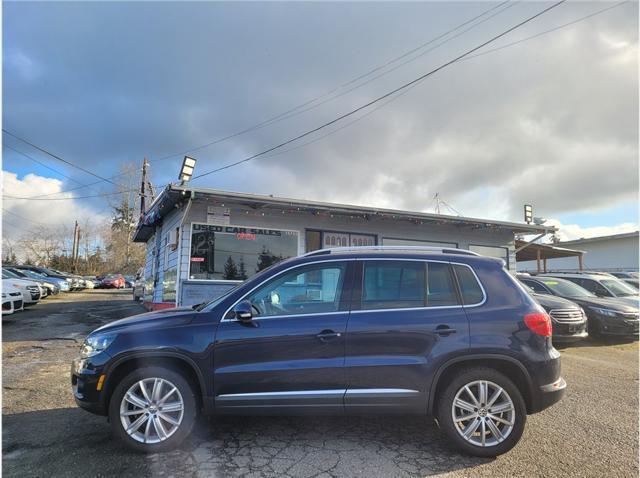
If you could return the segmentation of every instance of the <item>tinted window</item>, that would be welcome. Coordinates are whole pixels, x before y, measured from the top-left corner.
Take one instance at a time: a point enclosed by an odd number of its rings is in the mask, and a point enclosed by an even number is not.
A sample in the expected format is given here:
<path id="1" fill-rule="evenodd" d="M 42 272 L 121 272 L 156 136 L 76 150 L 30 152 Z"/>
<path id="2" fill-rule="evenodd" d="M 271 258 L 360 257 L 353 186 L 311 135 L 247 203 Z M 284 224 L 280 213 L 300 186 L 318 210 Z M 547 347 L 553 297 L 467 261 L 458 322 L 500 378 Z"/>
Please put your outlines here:
<path id="1" fill-rule="evenodd" d="M 364 263 L 362 299 L 362 309 L 381 309 L 400 308 L 423 307 L 425 303 L 425 262 L 381 261 L 372 261 Z"/>
<path id="2" fill-rule="evenodd" d="M 585 289 L 599 296 L 610 296 L 609 291 L 596 281 L 588 279 L 573 279 L 569 278 L 569 280 L 572 280 Z"/>
<path id="3" fill-rule="evenodd" d="M 475 276 L 469 267 L 460 265 L 453 265 L 457 277 L 464 305 L 468 305 L 480 303 L 484 298 L 483 292 Z"/>
<path id="4" fill-rule="evenodd" d="M 459 304 L 450 267 L 450 265 L 445 263 L 429 262 L 427 266 L 428 270 L 427 277 L 427 306 L 436 306 L 457 305 Z"/>
<path id="5" fill-rule="evenodd" d="M 543 286 L 542 285 L 535 281 L 530 281 L 522 278 L 521 282 L 534 291 L 538 293 L 544 294 L 548 294 L 548 290 Z"/>
<path id="6" fill-rule="evenodd" d="M 254 307 L 254 313 L 255 317 L 293 315 L 294 314 L 315 314 L 339 311 L 340 298 L 346 270 L 346 263 L 324 263 L 296 269 L 281 275 L 261 287 L 248 297 Z"/>

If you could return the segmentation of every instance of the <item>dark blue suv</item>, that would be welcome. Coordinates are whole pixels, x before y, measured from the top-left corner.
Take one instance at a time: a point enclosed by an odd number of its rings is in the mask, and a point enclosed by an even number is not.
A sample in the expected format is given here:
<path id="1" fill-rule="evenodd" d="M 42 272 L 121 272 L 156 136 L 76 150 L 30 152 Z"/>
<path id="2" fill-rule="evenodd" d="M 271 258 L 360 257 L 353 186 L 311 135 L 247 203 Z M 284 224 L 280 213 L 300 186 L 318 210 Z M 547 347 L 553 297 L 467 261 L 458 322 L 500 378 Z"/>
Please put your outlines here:
<path id="1" fill-rule="evenodd" d="M 522 435 L 527 415 L 540 411 L 561 399 L 566 385 L 560 374 L 560 356 L 551 343 L 551 320 L 518 282 L 504 269 L 504 262 L 455 249 L 377 247 L 321 250 L 275 264 L 211 303 L 139 315 L 108 324 L 90 334 L 72 368 L 72 386 L 78 405 L 92 412 L 109 416 L 114 433 L 135 449 L 148 452 L 168 450 L 179 444 L 190 432 L 198 414 L 292 414 L 395 413 L 433 416 L 451 441 L 466 452 L 481 456 L 495 456 L 511 449 Z"/>

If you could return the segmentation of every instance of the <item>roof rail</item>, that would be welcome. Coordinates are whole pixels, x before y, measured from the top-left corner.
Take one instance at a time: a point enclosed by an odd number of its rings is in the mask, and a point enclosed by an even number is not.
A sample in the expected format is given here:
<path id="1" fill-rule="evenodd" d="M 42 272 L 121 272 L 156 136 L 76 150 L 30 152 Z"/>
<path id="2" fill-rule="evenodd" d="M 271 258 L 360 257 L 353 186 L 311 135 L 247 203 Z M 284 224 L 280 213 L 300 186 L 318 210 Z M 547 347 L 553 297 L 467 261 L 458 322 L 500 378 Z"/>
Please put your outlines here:
<path id="1" fill-rule="evenodd" d="M 350 246 L 346 247 L 338 247 L 315 250 L 304 254 L 300 257 L 306 257 L 320 255 L 326 255 L 334 253 L 346 252 L 385 251 L 404 251 L 441 253 L 446 254 L 454 254 L 479 256 L 479 254 L 469 250 L 453 248 L 430 246 Z"/>
<path id="2" fill-rule="evenodd" d="M 613 275 L 607 272 L 597 271 L 586 271 L 549 271 L 540 273 L 540 275 L 544 274 L 551 275 L 561 275 L 565 274 L 580 275 L 595 275 L 610 276 Z"/>

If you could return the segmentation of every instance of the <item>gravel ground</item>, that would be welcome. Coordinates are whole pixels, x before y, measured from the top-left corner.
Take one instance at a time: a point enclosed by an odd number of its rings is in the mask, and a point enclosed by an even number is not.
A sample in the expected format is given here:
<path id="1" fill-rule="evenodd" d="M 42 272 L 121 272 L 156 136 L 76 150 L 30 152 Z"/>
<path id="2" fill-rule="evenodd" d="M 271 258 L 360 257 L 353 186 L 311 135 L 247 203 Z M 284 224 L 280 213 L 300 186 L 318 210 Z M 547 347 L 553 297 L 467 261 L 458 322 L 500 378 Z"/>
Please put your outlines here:
<path id="1" fill-rule="evenodd" d="M 447 445 L 441 433 L 429 420 L 412 417 L 326 417 L 308 418 L 290 417 L 201 419 L 192 437 L 180 449 L 167 454 L 146 456 L 129 452 L 112 439 L 106 419 L 77 409 L 72 399 L 69 374 L 70 363 L 86 333 L 102 324 L 143 310 L 130 300 L 130 292 L 96 290 L 50 298 L 25 312 L 3 320 L 3 474 L 8 477 L 53 476 L 206 476 L 225 477 L 248 476 L 331 477 L 510 476 L 638 476 L 638 343 L 586 343 L 561 349 L 563 357 L 563 374 L 569 385 L 564 401 L 538 415 L 529 416 L 523 439 L 513 451 L 496 459 L 480 459 L 461 455 Z"/>

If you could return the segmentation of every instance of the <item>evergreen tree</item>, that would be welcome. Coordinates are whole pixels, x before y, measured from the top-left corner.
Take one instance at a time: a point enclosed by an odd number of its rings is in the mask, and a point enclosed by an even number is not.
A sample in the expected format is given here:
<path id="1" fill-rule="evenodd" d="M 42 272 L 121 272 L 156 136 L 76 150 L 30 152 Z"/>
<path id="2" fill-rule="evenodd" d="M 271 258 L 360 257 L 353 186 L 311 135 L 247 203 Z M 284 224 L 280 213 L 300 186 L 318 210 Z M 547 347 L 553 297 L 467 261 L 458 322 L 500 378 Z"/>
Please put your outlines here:
<path id="1" fill-rule="evenodd" d="M 231 256 L 229 256 L 224 266 L 223 278 L 227 280 L 238 280 L 238 269 L 236 265 Z"/>
<path id="2" fill-rule="evenodd" d="M 241 280 L 245 280 L 247 279 L 247 275 L 244 260 L 245 259 L 241 258 L 239 264 L 238 275 L 238 279 Z"/>
<path id="3" fill-rule="evenodd" d="M 257 266 L 256 272 L 259 272 L 263 270 L 277 262 L 278 262 L 278 258 L 265 247 L 267 246 L 263 246 L 262 250 L 258 257 Z"/>

